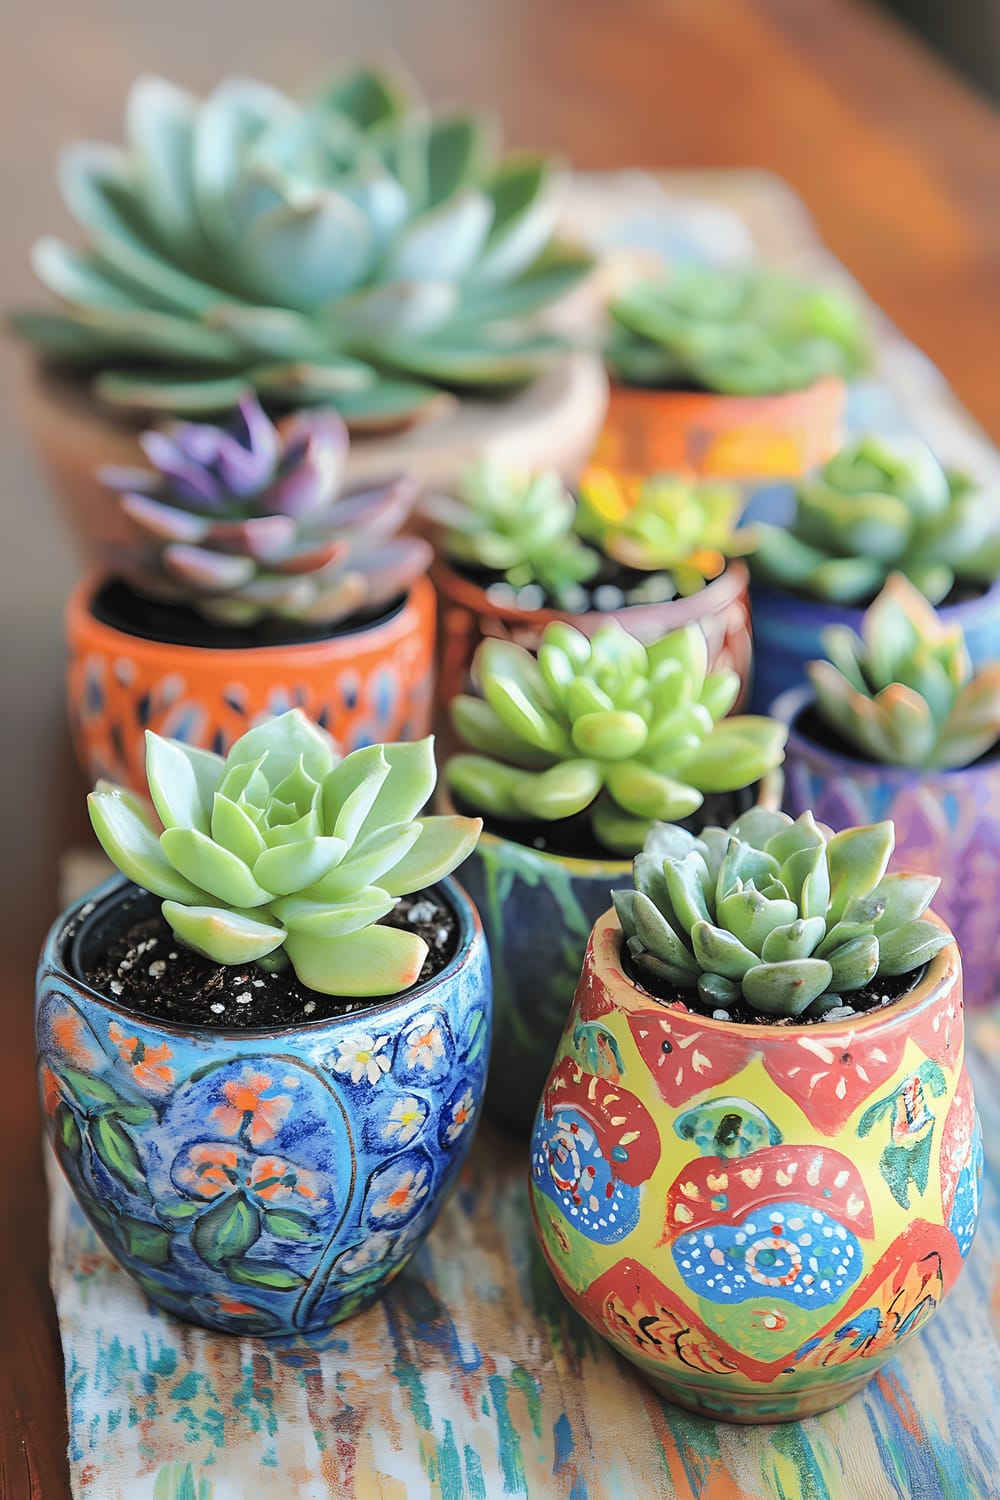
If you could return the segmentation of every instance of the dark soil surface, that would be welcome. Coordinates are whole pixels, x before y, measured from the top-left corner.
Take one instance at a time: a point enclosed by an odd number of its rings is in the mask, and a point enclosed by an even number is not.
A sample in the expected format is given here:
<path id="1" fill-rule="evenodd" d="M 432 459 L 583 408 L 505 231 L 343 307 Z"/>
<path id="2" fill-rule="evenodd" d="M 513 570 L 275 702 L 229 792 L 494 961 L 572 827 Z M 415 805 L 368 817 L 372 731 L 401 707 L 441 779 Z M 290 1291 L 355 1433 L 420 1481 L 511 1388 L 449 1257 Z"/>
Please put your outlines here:
<path id="1" fill-rule="evenodd" d="M 490 595 L 491 601 L 500 606 L 530 612 L 543 609 L 553 609 L 575 614 L 614 612 L 628 606 L 669 602 L 678 596 L 666 571 L 645 571 L 627 567 L 604 558 L 600 569 L 593 579 L 578 585 L 571 609 L 551 596 L 537 583 L 517 590 L 507 584 L 502 573 L 468 566 L 449 559 L 449 565 L 458 575 Z"/>
<path id="2" fill-rule="evenodd" d="M 404 606 L 402 598 L 387 609 L 359 614 L 335 627 L 266 618 L 252 625 L 226 626 L 205 620 L 192 608 L 140 595 L 122 580 L 112 579 L 99 590 L 92 601 L 91 612 L 99 622 L 137 638 L 177 646 L 230 650 L 311 644 L 354 633 L 391 619 Z"/>
<path id="3" fill-rule="evenodd" d="M 624 943 L 622 949 L 623 969 L 636 987 L 667 1008 L 729 1020 L 737 1024 L 781 1027 L 824 1024 L 824 1016 L 777 1017 L 758 1014 L 742 1002 L 729 1008 L 725 1013 L 708 1009 L 696 994 L 678 988 L 652 986 L 645 977 L 640 978 Z M 860 990 L 844 995 L 843 1000 L 858 1018 L 892 1005 L 914 989 L 922 977 L 926 966 L 922 966 L 910 973 L 878 980 Z M 830 1016 L 831 1022 L 852 1019 L 846 1015 L 834 1012 Z"/>
<path id="4" fill-rule="evenodd" d="M 92 951 L 85 951 L 79 967 L 86 982 L 125 1009 L 184 1028 L 264 1030 L 297 1026 L 349 1013 L 366 1011 L 392 997 L 346 998 L 322 994 L 300 983 L 290 966 L 274 973 L 256 963 L 223 967 L 180 944 L 161 915 L 158 900 L 139 891 L 118 906 L 113 924 Z M 418 984 L 437 975 L 452 958 L 457 948 L 458 922 L 452 909 L 435 889 L 402 898 L 383 923 L 418 933 L 428 944 L 428 954 Z"/>
<path id="5" fill-rule="evenodd" d="M 568 858 L 593 859 L 621 861 L 625 856 L 607 849 L 596 840 L 587 813 L 583 812 L 573 817 L 550 822 L 489 819 L 485 821 L 485 828 L 495 835 L 543 852 Z M 707 826 L 727 826 L 756 803 L 758 792 L 757 784 L 734 792 L 707 794 L 701 808 L 687 818 L 678 821 L 678 825 L 697 835 Z M 469 816 L 477 815 L 476 810 L 454 798 L 457 810 Z"/>

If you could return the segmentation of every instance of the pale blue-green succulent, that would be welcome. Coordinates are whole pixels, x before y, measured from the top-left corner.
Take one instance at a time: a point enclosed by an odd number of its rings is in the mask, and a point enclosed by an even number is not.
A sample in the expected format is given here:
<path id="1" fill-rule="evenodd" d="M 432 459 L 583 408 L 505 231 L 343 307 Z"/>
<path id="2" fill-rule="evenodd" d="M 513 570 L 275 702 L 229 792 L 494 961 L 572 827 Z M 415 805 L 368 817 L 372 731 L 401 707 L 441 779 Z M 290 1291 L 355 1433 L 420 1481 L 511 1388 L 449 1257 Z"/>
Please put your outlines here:
<path id="1" fill-rule="evenodd" d="M 683 819 L 698 810 L 707 794 L 749 787 L 782 762 L 787 729 L 772 719 L 754 716 L 725 717 L 740 692 L 735 671 L 708 672 L 707 644 L 701 628 L 692 624 L 646 647 L 612 620 L 589 638 L 565 623 L 547 625 L 536 657 L 513 642 L 486 639 L 475 654 L 473 674 L 484 696 L 458 695 L 451 705 L 456 732 L 474 752 L 453 756 L 446 766 L 447 782 L 462 802 L 493 819 L 548 822 L 586 814 L 598 845 L 630 857 L 641 847 L 653 819 Z"/>
<path id="2" fill-rule="evenodd" d="M 303 103 L 251 79 L 227 79 L 203 100 L 156 77 L 137 80 L 128 99 L 125 147 L 77 143 L 62 155 L 59 172 L 61 194 L 87 241 L 81 251 L 48 236 L 33 248 L 33 269 L 62 306 L 16 315 L 14 326 L 49 359 L 93 375 L 96 396 L 118 408 L 193 415 L 223 412 L 253 387 L 269 409 L 334 403 L 354 428 L 385 428 L 432 414 L 447 391 L 508 388 L 531 379 L 562 346 L 529 322 L 589 269 L 586 256 L 553 247 L 560 175 L 549 160 L 535 155 L 499 156 L 492 120 L 466 114 L 433 115 L 409 84 L 385 72 L 360 68 L 341 74 Z"/>
<path id="3" fill-rule="evenodd" d="M 261 961 L 274 968 L 290 962 L 301 982 L 320 992 L 350 997 L 394 994 L 412 985 L 420 974 L 428 948 L 418 934 L 380 923 L 400 897 L 423 889 L 447 876 L 474 848 L 481 823 L 462 816 L 419 816 L 437 780 L 432 740 L 361 748 L 341 759 L 331 738 L 297 709 L 253 727 L 236 742 L 226 758 L 148 732 L 146 768 L 150 794 L 161 825 L 158 829 L 142 799 L 122 788 L 101 783 L 88 799 L 92 823 L 105 852 L 127 877 L 162 900 L 162 913 L 180 942 L 224 966 Z"/>
<path id="4" fill-rule="evenodd" d="M 932 876 L 886 873 L 895 840 L 891 821 L 832 834 L 807 812 L 794 821 L 784 814 L 755 807 L 726 829 L 711 827 L 696 836 L 677 826 L 655 825 L 634 862 L 634 889 L 612 893 L 635 976 L 658 993 L 666 989 L 719 1016 L 742 1004 L 761 1016 L 815 1018 L 850 1007 L 850 997 L 876 979 L 904 975 L 920 967 L 953 940 L 949 932 L 923 916 L 940 882 Z"/>

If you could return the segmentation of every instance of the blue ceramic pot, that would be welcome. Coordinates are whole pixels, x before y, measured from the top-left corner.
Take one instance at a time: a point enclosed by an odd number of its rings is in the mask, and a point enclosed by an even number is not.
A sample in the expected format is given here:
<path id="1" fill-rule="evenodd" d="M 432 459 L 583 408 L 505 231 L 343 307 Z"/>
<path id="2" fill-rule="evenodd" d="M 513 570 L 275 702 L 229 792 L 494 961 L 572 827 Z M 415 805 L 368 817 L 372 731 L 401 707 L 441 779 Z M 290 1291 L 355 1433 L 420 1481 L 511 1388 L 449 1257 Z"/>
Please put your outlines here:
<path id="1" fill-rule="evenodd" d="M 459 919 L 458 953 L 437 977 L 391 1000 L 336 1018 L 268 1032 L 176 1028 L 124 1009 L 80 980 L 81 955 L 121 921 L 123 904 L 137 889 L 119 877 L 68 910 L 51 930 L 40 963 L 35 1014 L 40 1082 L 51 1142 L 83 1211 L 112 1254 L 158 1305 L 180 1316 L 226 1332 L 274 1335 L 306 1332 L 341 1321 L 373 1301 L 426 1237 L 469 1147 L 484 1091 L 491 1031 L 490 964 L 481 925 L 467 896 L 450 880 L 438 887 Z"/>
<path id="2" fill-rule="evenodd" d="M 791 727 L 786 749 L 783 806 L 793 817 L 810 808 L 818 820 L 838 829 L 890 819 L 895 823 L 896 839 L 893 868 L 940 876 L 941 884 L 933 908 L 956 935 L 962 953 L 965 1003 L 975 1006 L 997 999 L 1000 971 L 1000 928 L 996 914 L 1000 885 L 1000 755 L 985 759 L 968 768 L 945 771 L 928 771 L 873 764 L 829 749 L 797 727 L 813 698 L 810 688 L 785 693 L 774 703 L 772 713 Z"/>
<path id="3" fill-rule="evenodd" d="M 480 913 L 491 953 L 494 987 L 494 1031 L 487 1110 L 491 1117 L 522 1133 L 529 1132 L 551 1063 L 571 1007 L 590 931 L 597 917 L 608 908 L 611 890 L 632 885 L 631 860 L 569 858 L 547 853 L 485 831 L 463 869 L 463 880 Z"/>
<path id="4" fill-rule="evenodd" d="M 754 669 L 750 711 L 766 714 L 777 697 L 788 690 L 801 686 L 807 681 L 806 662 L 826 656 L 822 644 L 822 633 L 831 624 L 843 624 L 859 631 L 864 609 L 832 606 L 754 584 L 750 593 L 754 643 Z M 978 664 L 1000 657 L 1000 581 L 984 595 L 960 604 L 941 608 L 939 613 L 946 624 L 962 626 L 973 661 Z"/>

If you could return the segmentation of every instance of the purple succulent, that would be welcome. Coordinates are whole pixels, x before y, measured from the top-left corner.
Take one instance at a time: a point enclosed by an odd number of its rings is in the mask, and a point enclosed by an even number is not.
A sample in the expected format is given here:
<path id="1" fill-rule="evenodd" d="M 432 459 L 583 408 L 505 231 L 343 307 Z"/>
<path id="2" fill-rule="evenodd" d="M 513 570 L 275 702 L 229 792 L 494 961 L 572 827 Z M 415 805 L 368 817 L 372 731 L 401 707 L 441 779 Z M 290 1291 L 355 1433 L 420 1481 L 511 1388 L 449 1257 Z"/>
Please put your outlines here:
<path id="1" fill-rule="evenodd" d="M 99 478 L 118 493 L 118 503 L 131 522 L 137 544 L 118 559 L 120 571 L 146 596 L 189 604 L 209 620 L 228 625 L 252 624 L 266 616 L 334 624 L 364 610 L 374 610 L 401 595 L 428 566 L 432 550 L 422 539 L 397 535 L 413 507 L 416 487 L 404 479 L 341 495 L 348 444 L 347 426 L 333 409 L 300 411 L 272 424 L 254 396 L 247 395 L 224 425 L 181 422 L 143 433 L 139 441 L 153 469 L 103 468 Z"/>

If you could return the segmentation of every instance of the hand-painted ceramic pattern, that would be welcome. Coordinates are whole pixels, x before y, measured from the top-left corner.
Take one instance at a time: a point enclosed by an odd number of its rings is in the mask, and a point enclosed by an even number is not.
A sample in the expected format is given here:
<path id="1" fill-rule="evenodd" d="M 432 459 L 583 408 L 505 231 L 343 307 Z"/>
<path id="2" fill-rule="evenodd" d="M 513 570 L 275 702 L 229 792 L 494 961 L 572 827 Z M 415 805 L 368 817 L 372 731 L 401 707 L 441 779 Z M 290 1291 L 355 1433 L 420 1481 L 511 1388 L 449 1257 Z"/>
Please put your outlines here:
<path id="1" fill-rule="evenodd" d="M 832 624 L 843 624 L 859 632 L 864 610 L 812 601 L 755 584 L 750 593 L 755 646 L 751 709 L 757 713 L 768 713 L 777 698 L 790 689 L 803 687 L 807 682 L 806 662 L 825 657 L 821 635 Z M 983 595 L 956 605 L 944 606 L 939 611 L 946 624 L 961 624 L 973 662 L 984 663 L 1000 656 L 1000 582 Z"/>
<path id="2" fill-rule="evenodd" d="M 606 423 L 595 449 L 595 461 L 639 473 L 686 470 L 711 478 L 740 479 L 768 476 L 797 476 L 831 456 L 841 437 L 847 395 L 843 382 L 830 377 L 805 390 L 769 396 L 728 396 L 705 392 L 656 391 L 612 385 Z"/>
<path id="3" fill-rule="evenodd" d="M 893 866 L 942 877 L 934 907 L 956 936 L 962 952 L 965 999 L 970 1006 L 980 1007 L 1000 997 L 1000 927 L 996 913 L 996 898 L 1000 888 L 1000 756 L 995 755 L 964 769 L 949 771 L 912 770 L 869 763 L 827 749 L 796 729 L 796 723 L 809 700 L 809 688 L 784 694 L 774 705 L 773 712 L 791 726 L 786 752 L 783 806 L 793 817 L 808 809 L 836 830 L 891 818 L 897 831 Z"/>
<path id="4" fill-rule="evenodd" d="M 620 966 L 621 931 L 612 910 L 596 922 L 576 996 L 536 1119 L 531 1151 L 532 1208 L 546 1258 L 570 1303 L 670 1400 L 706 1414 L 741 1421 L 782 1421 L 824 1410 L 857 1390 L 936 1307 L 954 1282 L 976 1231 L 982 1170 L 981 1142 L 963 1057 L 961 970 L 955 944 L 936 957 L 912 993 L 886 1011 L 854 1022 L 777 1028 L 726 1023 L 660 1004 L 625 977 Z"/>
<path id="5" fill-rule="evenodd" d="M 643 642 L 650 643 L 689 623 L 701 623 L 708 643 L 711 670 L 736 670 L 743 685 L 738 706 L 742 705 L 749 682 L 752 645 L 747 570 L 741 561 L 731 561 L 722 575 L 691 596 L 657 604 L 631 605 L 615 611 L 574 615 L 551 609 L 530 611 L 495 604 L 481 588 L 439 561 L 431 572 L 440 597 L 440 628 L 439 697 L 443 704 L 467 687 L 473 654 L 482 640 L 488 637 L 508 639 L 535 651 L 545 626 L 554 621 L 567 621 L 589 636 L 611 617 Z"/>
<path id="6" fill-rule="evenodd" d="M 216 1329 L 269 1335 L 325 1327 L 365 1307 L 399 1271 L 427 1233 L 469 1147 L 484 1089 L 490 1037 L 490 974 L 484 936 L 467 898 L 450 882 L 442 885 L 459 917 L 459 951 L 441 975 L 395 1000 L 319 1023 L 267 1033 L 183 1031 L 129 1014 L 72 976 L 72 943 L 91 921 L 104 919 L 129 887 L 119 880 L 69 912 L 52 931 L 40 967 L 37 1014 L 40 1084 L 51 1141 L 79 1202 L 111 1252 L 159 1306 Z"/>
<path id="7" fill-rule="evenodd" d="M 369 628 L 304 645 L 256 647 L 240 650 L 183 647 L 133 636 L 98 621 L 89 608 L 94 582 L 84 583 L 69 599 L 65 623 L 70 654 L 67 683 L 70 720 L 78 761 L 91 782 L 104 777 L 144 792 L 145 730 L 225 754 L 237 738 L 259 720 L 299 706 L 333 735 L 344 753 L 368 744 L 420 738 L 430 730 L 434 677 L 435 600 L 432 585 L 421 577 L 398 612 Z"/>

